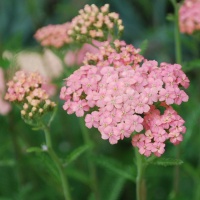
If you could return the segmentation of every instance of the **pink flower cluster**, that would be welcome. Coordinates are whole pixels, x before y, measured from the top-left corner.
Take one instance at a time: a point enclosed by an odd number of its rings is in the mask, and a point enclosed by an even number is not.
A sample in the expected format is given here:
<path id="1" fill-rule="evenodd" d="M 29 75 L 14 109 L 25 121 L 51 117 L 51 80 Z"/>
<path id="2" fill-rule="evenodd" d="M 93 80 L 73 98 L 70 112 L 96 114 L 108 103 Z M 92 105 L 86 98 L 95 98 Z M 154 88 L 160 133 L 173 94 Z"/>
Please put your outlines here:
<path id="1" fill-rule="evenodd" d="M 41 87 L 41 86 L 44 81 L 43 79 L 38 73 L 34 72 L 27 74 L 26 72 L 22 71 L 17 71 L 14 76 L 12 80 L 7 83 L 8 88 L 7 92 L 5 96 L 5 99 L 11 102 L 14 101 L 19 102 L 23 101 L 27 94 L 34 90 L 35 89 Z"/>
<path id="2" fill-rule="evenodd" d="M 114 12 L 109 12 L 109 6 L 110 5 L 106 4 L 99 9 L 96 5 L 92 4 L 91 6 L 89 5 L 85 5 L 84 9 L 79 10 L 79 15 L 72 19 L 71 26 L 72 27 L 68 30 L 68 34 L 72 37 L 74 41 L 82 42 L 83 43 L 87 41 L 89 40 L 87 39 L 93 39 L 101 41 L 105 41 L 108 39 L 109 35 L 111 35 L 115 34 L 114 28 L 115 29 L 117 30 L 117 33 L 119 36 L 124 29 L 124 27 L 122 24 L 122 20 L 120 19 L 118 14 Z"/>
<path id="3" fill-rule="evenodd" d="M 45 82 L 43 78 L 37 72 L 33 72 L 27 73 L 23 71 L 17 71 L 14 76 L 12 80 L 7 83 L 8 88 L 7 92 L 5 96 L 5 100 L 12 102 L 20 103 L 21 106 L 22 104 L 23 109 L 21 110 L 21 114 L 24 119 L 33 119 L 39 117 L 45 113 L 53 109 L 56 105 L 55 103 L 50 101 L 47 92 L 43 89 L 43 85 Z"/>
<path id="4" fill-rule="evenodd" d="M 180 6 L 179 15 L 179 21 L 180 31 L 183 33 L 191 34 L 195 31 L 196 31 L 200 30 L 200 0 L 185 0 L 181 7 Z"/>
<path id="5" fill-rule="evenodd" d="M 179 144 L 183 139 L 183 137 L 181 133 L 185 133 L 186 129 L 184 125 L 183 127 L 184 121 L 171 106 L 169 106 L 165 105 L 165 110 L 162 116 L 161 113 L 159 109 L 157 109 L 153 104 L 148 112 L 144 114 L 144 119 L 143 123 L 145 131 L 145 134 L 137 134 L 133 136 L 132 141 L 132 145 L 139 148 L 139 153 L 144 155 L 148 157 L 149 156 L 153 153 L 155 156 L 159 157 L 164 153 L 165 149 L 165 141 L 169 139 L 171 143 L 175 145 Z"/>
<path id="6" fill-rule="evenodd" d="M 42 29 L 37 30 L 37 31 L 34 36 L 36 40 L 40 42 L 42 46 L 49 46 L 57 48 L 59 48 L 65 45 L 65 44 L 69 44 L 71 42 L 71 38 L 69 37 L 67 33 L 70 28 L 70 23 L 65 23 L 63 24 L 54 25 L 50 25 L 40 28 Z"/>
<path id="7" fill-rule="evenodd" d="M 172 143 L 177 144 L 181 139 L 175 139 L 176 121 L 183 121 L 173 109 L 168 106 L 175 103 L 179 105 L 183 102 L 188 101 L 188 95 L 178 86 L 189 87 L 189 80 L 182 70 L 180 65 L 176 64 L 173 65 L 165 63 L 158 64 L 156 61 L 147 61 L 146 59 L 142 65 L 143 57 L 137 53 L 140 51 L 131 45 L 127 45 L 122 41 L 115 41 L 113 48 L 106 42 L 100 49 L 100 54 L 90 54 L 86 56 L 85 65 L 74 72 L 71 76 L 66 79 L 66 86 L 62 87 L 60 95 L 61 99 L 65 100 L 64 109 L 69 114 L 75 113 L 77 117 L 84 116 L 85 112 L 89 112 L 85 117 L 86 126 L 89 128 L 94 127 L 100 131 L 102 139 L 109 140 L 110 144 L 115 144 L 126 137 L 130 137 L 134 131 L 139 133 L 144 130 L 149 133 L 154 134 L 149 143 L 153 143 L 157 149 L 156 144 L 164 144 L 164 140 L 158 140 L 162 136 L 164 129 L 170 139 Z M 165 113 L 162 117 L 158 114 L 160 102 L 164 102 L 167 106 Z M 147 156 L 153 153 L 158 156 L 163 153 L 152 150 L 149 154 L 140 150 L 140 153 Z M 139 148 L 145 148 L 146 143 L 143 141 L 140 143 L 132 143 Z M 180 122 L 178 125 L 179 134 L 185 130 Z M 158 109 L 153 109 L 154 104 L 158 104 Z M 158 115 L 156 123 L 152 119 Z M 135 134 L 133 141 L 137 137 L 142 137 Z M 170 119 L 166 122 L 168 115 Z M 161 123 L 161 117 L 164 122 Z"/>
<path id="8" fill-rule="evenodd" d="M 95 53 L 96 52 L 90 53 L 91 52 L 86 53 L 86 55 L 83 62 L 86 66 L 92 64 L 98 67 L 103 66 L 112 66 L 116 68 L 123 66 L 130 66 L 135 69 L 144 60 L 143 56 L 139 54 L 140 50 L 131 45 L 127 45 L 124 41 L 115 40 L 112 45 L 107 41 L 108 42 L 103 42 L 99 47 L 99 52 Z"/>

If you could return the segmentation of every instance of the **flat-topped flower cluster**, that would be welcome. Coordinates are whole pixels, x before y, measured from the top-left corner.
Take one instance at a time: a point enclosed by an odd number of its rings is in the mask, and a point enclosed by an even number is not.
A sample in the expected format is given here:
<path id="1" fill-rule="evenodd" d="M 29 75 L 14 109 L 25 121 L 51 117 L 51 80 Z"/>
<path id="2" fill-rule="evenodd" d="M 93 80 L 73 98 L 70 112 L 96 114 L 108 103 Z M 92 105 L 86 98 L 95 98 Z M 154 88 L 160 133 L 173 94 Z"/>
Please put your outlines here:
<path id="1" fill-rule="evenodd" d="M 24 119 L 30 120 L 33 120 L 40 117 L 46 113 L 52 110 L 56 105 L 55 103 L 49 100 L 49 96 L 47 92 L 43 89 L 43 85 L 45 82 L 43 78 L 41 77 L 39 73 L 35 72 L 30 72 L 30 73 L 23 71 L 17 71 L 14 76 L 12 80 L 7 83 L 8 88 L 5 96 L 5 100 L 6 100 L 17 103 L 22 106 L 21 115 Z"/>
<path id="2" fill-rule="evenodd" d="M 132 144 L 138 147 L 141 154 L 148 156 L 152 153 L 159 157 L 164 152 L 165 142 L 168 138 L 173 144 L 177 144 L 183 139 L 181 134 L 185 132 L 184 121 L 170 105 L 175 104 L 179 105 L 183 102 L 188 101 L 188 96 L 181 87 L 187 88 L 189 85 L 189 80 L 178 64 L 161 63 L 159 67 L 157 62 L 145 60 L 139 53 L 139 49 L 134 48 L 132 45 L 128 45 L 123 41 L 116 40 L 111 45 L 106 42 L 99 48 L 99 54 L 87 54 L 84 61 L 85 65 L 81 67 L 65 80 L 65 86 L 61 88 L 60 98 L 65 100 L 64 109 L 69 114 L 75 113 L 77 117 L 81 117 L 85 115 L 85 123 L 88 128 L 95 127 L 100 131 L 102 139 L 108 139 L 111 144 L 115 144 L 126 137 L 130 137 L 133 132 L 141 133 L 133 136 Z M 162 115 L 161 110 L 164 108 L 165 110 Z"/>
<path id="3" fill-rule="evenodd" d="M 179 20 L 180 32 L 184 33 L 191 34 L 196 31 L 199 31 L 200 29 L 200 0 L 185 0 L 181 6 L 179 10 Z"/>
<path id="4" fill-rule="evenodd" d="M 38 29 L 34 36 L 37 41 L 43 46 L 47 46 L 51 47 L 60 48 L 71 43 L 92 43 L 92 40 L 107 41 L 110 36 L 114 36 L 118 37 L 123 33 L 124 27 L 122 21 L 117 13 L 109 11 L 109 6 L 110 5 L 106 4 L 99 9 L 96 5 L 92 4 L 93 5 L 85 5 L 84 8 L 79 11 L 79 15 L 73 18 L 71 22 L 67 22 L 63 24 L 51 25 L 46 26 Z"/>
<path id="5" fill-rule="evenodd" d="M 37 30 L 37 31 L 34 36 L 36 40 L 40 42 L 42 46 L 48 46 L 52 47 L 59 48 L 65 45 L 70 43 L 71 42 L 71 38 L 68 36 L 67 31 L 68 31 L 70 27 L 70 23 L 68 22 L 63 24 L 51 25 L 51 24 L 47 26 L 41 28 Z"/>

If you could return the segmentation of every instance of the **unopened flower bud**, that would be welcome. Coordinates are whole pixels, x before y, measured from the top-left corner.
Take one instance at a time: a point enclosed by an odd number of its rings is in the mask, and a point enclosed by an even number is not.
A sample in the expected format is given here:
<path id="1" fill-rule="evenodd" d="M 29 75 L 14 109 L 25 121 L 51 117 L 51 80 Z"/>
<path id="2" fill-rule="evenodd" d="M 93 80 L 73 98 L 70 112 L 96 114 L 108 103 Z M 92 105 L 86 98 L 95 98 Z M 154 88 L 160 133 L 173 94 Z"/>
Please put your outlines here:
<path id="1" fill-rule="evenodd" d="M 124 30 L 124 26 L 120 25 L 119 27 L 119 31 L 123 31 Z"/>
<path id="2" fill-rule="evenodd" d="M 51 101 L 48 99 L 44 101 L 46 102 L 45 103 L 46 105 L 50 105 Z"/>
<path id="3" fill-rule="evenodd" d="M 120 19 L 118 19 L 117 23 L 118 25 L 122 25 L 122 20 Z"/>
<path id="4" fill-rule="evenodd" d="M 27 110 L 28 108 L 28 104 L 26 102 L 23 106 L 24 110 Z"/>
<path id="5" fill-rule="evenodd" d="M 36 107 L 32 107 L 31 111 L 32 109 L 32 112 L 34 112 L 38 109 Z"/>
<path id="6" fill-rule="evenodd" d="M 51 106 L 54 107 L 56 106 L 56 103 L 55 102 L 51 102 Z"/>
<path id="7" fill-rule="evenodd" d="M 39 113 L 43 113 L 43 109 L 41 107 L 39 110 Z"/>
<path id="8" fill-rule="evenodd" d="M 21 115 L 25 116 L 24 115 L 26 114 L 26 111 L 25 110 L 21 110 Z"/>

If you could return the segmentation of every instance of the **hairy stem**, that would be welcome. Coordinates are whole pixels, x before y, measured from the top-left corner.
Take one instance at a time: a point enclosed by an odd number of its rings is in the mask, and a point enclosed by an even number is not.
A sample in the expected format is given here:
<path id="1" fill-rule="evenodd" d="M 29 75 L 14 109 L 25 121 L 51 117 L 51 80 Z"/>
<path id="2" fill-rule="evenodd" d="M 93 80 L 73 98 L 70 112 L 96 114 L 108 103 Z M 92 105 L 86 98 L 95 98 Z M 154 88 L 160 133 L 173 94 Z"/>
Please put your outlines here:
<path id="1" fill-rule="evenodd" d="M 47 147 L 47 151 L 52 160 L 56 166 L 58 170 L 61 180 L 63 191 L 65 199 L 66 200 L 72 200 L 69 187 L 68 181 L 66 175 L 64 173 L 64 169 L 62 164 L 56 153 L 54 151 L 52 147 L 52 145 L 50 133 L 49 129 L 44 123 L 43 126 L 43 130 L 45 134 L 46 143 Z"/>
<path id="2" fill-rule="evenodd" d="M 142 155 L 140 155 L 137 149 L 135 149 L 136 161 L 137 169 L 136 186 L 136 194 L 137 200 L 146 200 L 146 189 L 144 176 L 145 168 L 146 167 L 144 163 L 144 161 Z"/>

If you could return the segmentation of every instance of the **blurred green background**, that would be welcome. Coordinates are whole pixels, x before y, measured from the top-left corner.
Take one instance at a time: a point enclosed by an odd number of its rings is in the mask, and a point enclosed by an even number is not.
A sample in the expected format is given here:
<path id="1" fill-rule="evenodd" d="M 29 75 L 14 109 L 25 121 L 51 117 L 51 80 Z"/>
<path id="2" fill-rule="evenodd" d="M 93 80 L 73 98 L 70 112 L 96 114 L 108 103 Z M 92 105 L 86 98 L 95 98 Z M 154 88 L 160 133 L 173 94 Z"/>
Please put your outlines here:
<path id="1" fill-rule="evenodd" d="M 25 49 L 38 52 L 42 49 L 34 39 L 33 36 L 37 29 L 48 24 L 55 24 L 64 23 L 71 20 L 85 4 L 95 4 L 99 6 L 109 3 L 112 11 L 119 13 L 123 21 L 125 28 L 123 39 L 128 43 L 132 44 L 137 47 L 146 47 L 144 54 L 146 58 L 156 60 L 159 62 L 166 62 L 175 63 L 174 22 L 166 19 L 169 14 L 173 14 L 173 7 L 170 1 L 164 0 L 120 0 L 95 0 L 93 1 L 83 0 L 0 0 L 0 51 L 1 55 L 7 50 L 17 53 Z M 12 111 L 6 116 L 0 116 L 0 200 L 57 200 L 62 199 L 62 190 L 59 185 L 59 181 L 56 169 L 46 154 L 32 153 L 27 153 L 26 149 L 32 146 L 41 146 L 44 142 L 44 136 L 42 132 L 33 130 L 21 120 L 20 114 L 17 108 L 13 107 Z M 200 132 L 199 128 L 200 120 L 200 95 L 199 91 L 200 81 L 199 77 L 200 73 L 200 39 L 198 35 L 191 36 L 181 35 L 182 51 L 182 63 L 186 72 L 190 79 L 191 84 L 187 92 L 190 98 L 188 102 L 176 108 L 186 122 L 187 131 L 185 135 L 184 140 L 178 148 L 167 143 L 166 153 L 162 157 L 180 158 L 184 163 L 179 167 L 178 188 L 178 196 L 173 198 L 175 171 L 175 167 L 166 167 L 153 165 L 148 168 L 146 173 L 147 195 L 147 200 L 166 200 L 175 199 L 177 200 L 200 199 Z M 91 137 L 95 144 L 93 160 L 96 164 L 99 183 L 99 188 L 102 200 L 128 200 L 135 199 L 135 184 L 128 175 L 123 175 L 123 173 L 129 172 L 134 175 L 136 172 L 136 168 L 133 163 L 134 157 L 134 153 L 130 139 L 122 140 L 116 145 L 110 145 L 108 141 L 104 141 L 100 138 L 100 134 L 94 129 L 89 130 Z M 74 115 L 68 116 L 62 109 L 62 102 L 59 102 L 58 113 L 52 125 L 51 130 L 54 147 L 59 155 L 64 158 L 77 147 L 83 144 L 83 140 L 78 120 Z M 74 199 L 81 200 L 93 199 L 88 183 L 88 172 L 85 153 L 67 168 L 66 173 L 68 174 Z M 2 59 L 0 64 L 6 71 L 8 67 L 14 67 L 14 63 L 6 64 Z M 107 156 L 108 162 L 100 156 Z"/>

